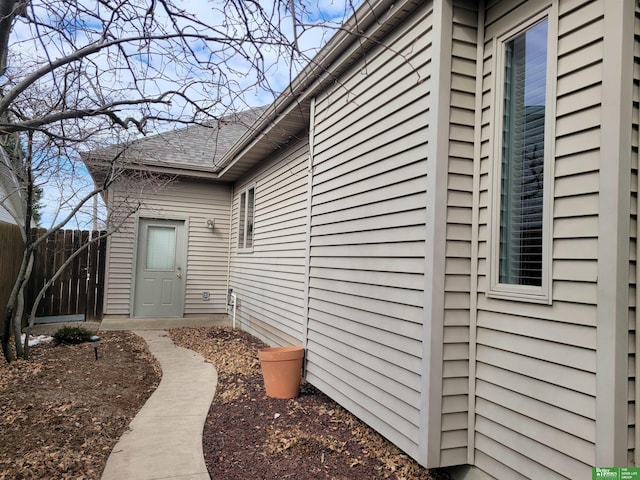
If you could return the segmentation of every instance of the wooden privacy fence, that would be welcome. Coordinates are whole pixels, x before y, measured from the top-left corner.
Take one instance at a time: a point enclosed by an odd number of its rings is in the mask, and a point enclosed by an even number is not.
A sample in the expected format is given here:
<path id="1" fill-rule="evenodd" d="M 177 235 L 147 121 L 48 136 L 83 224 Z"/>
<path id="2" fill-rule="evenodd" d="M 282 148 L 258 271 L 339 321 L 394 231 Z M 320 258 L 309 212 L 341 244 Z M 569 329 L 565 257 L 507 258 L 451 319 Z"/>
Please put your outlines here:
<path id="1" fill-rule="evenodd" d="M 43 286 L 75 251 L 86 245 L 85 249 L 74 258 L 48 290 L 38 306 L 37 317 L 50 317 L 66 315 L 84 315 L 86 320 L 101 320 L 102 316 L 106 247 L 106 238 L 98 238 L 106 232 L 100 231 L 60 230 L 43 242 L 36 251 L 32 274 L 27 290 L 26 308 L 30 308 L 38 293 Z M 7 301 L 19 270 L 24 249 L 24 245 L 17 226 L 0 222 L 0 313 L 5 311 Z M 46 230 L 36 229 L 35 236 L 40 237 Z"/>
<path id="2" fill-rule="evenodd" d="M 80 314 L 85 314 L 85 320 L 102 320 L 104 278 L 106 249 L 106 237 L 97 238 L 106 235 L 104 231 L 59 230 L 40 245 L 36 252 L 33 271 L 29 289 L 29 297 L 32 302 L 42 287 L 77 250 L 86 247 L 80 254 L 75 257 L 47 291 L 40 303 L 37 312 L 37 317 L 45 317 Z M 41 236 L 45 231 L 37 228 L 36 235 Z"/>
<path id="3" fill-rule="evenodd" d="M 24 248 L 24 244 L 18 226 L 0 221 L 0 315 L 4 315 L 9 297 L 20 269 Z"/>

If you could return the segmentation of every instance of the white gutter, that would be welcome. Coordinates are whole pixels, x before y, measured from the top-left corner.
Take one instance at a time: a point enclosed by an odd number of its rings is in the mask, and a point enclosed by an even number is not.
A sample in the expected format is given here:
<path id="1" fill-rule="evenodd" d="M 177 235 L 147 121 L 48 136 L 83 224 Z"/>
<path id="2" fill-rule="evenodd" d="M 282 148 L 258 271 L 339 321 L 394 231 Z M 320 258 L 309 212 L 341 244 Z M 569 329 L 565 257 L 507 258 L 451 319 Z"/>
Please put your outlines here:
<path id="1" fill-rule="evenodd" d="M 375 2 L 364 2 L 350 18 L 334 35 L 329 41 L 303 70 L 296 77 L 289 86 L 273 103 L 254 124 L 226 153 L 222 158 L 220 163 L 225 166 L 219 171 L 219 177 L 223 177 L 237 161 L 275 126 L 303 101 L 312 98 L 321 84 L 331 77 L 336 65 L 342 65 L 349 56 L 345 56 L 342 61 L 336 61 L 351 48 L 360 49 L 360 44 L 355 45 L 357 38 L 367 38 L 364 32 L 371 28 L 375 23 L 382 24 L 381 16 L 402 10 L 409 1 L 379 0 Z"/>
<path id="2" fill-rule="evenodd" d="M 122 164 L 122 169 L 133 171 L 140 171 L 178 176 L 186 176 L 194 178 L 217 180 L 219 176 L 218 173 L 209 168 L 192 165 L 169 164 L 145 160 L 137 163 L 126 163 Z M 93 175 L 93 169 L 104 168 L 108 168 L 112 166 L 112 162 L 108 160 L 104 160 L 99 157 L 90 155 L 85 156 L 81 155 L 83 161 L 89 171 Z"/>
<path id="3" fill-rule="evenodd" d="M 230 293 L 229 295 L 232 299 L 232 306 L 233 304 L 232 311 L 232 328 L 235 329 L 236 327 L 236 313 L 237 299 L 237 295 L 234 293 Z"/>
<path id="4" fill-rule="evenodd" d="M 305 250 L 305 266 L 303 302 L 303 319 L 302 346 L 306 351 L 308 340 L 309 306 L 309 294 L 311 234 L 312 204 L 313 194 L 312 190 L 313 180 L 314 156 L 315 113 L 316 101 L 315 97 L 311 99 L 309 129 L 309 151 L 307 181 L 306 210 L 306 227 Z M 306 360 L 303 364 L 303 376 L 306 377 Z"/>
<path id="5" fill-rule="evenodd" d="M 230 291 L 230 270 L 232 247 L 232 221 L 233 213 L 234 191 L 234 185 L 231 185 L 230 198 L 229 228 L 229 232 L 228 237 L 229 237 L 228 246 L 228 254 L 227 259 L 228 263 L 227 268 L 227 277 L 226 286 L 228 295 Z M 234 311 L 234 323 L 235 321 L 235 309 Z"/>

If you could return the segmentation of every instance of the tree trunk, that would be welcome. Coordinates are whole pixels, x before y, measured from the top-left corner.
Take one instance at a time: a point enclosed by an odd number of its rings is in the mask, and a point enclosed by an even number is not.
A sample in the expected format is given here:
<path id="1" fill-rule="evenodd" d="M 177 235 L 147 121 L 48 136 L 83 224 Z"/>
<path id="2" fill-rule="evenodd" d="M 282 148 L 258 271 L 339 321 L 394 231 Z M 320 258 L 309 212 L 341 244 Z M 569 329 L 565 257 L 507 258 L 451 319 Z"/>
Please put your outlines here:
<path id="1" fill-rule="evenodd" d="M 6 361 L 10 363 L 16 359 L 15 355 L 10 347 L 10 341 L 14 319 L 15 317 L 19 292 L 23 289 L 27 281 L 26 274 L 29 269 L 29 259 L 32 254 L 29 249 L 25 249 L 19 274 L 8 300 L 3 321 L 2 329 L 3 333 L 2 340 L 2 350 Z"/>
<path id="2" fill-rule="evenodd" d="M 22 339 L 21 337 L 22 333 L 21 324 L 21 320 L 24 304 L 23 288 L 21 288 L 17 298 L 17 302 L 15 314 L 14 314 L 12 323 L 15 349 L 17 358 L 24 358 L 24 353 Z"/>
<path id="3" fill-rule="evenodd" d="M 22 329 L 22 321 L 24 316 L 25 304 L 25 290 L 28 284 L 28 281 L 24 281 L 18 293 L 16 313 L 14 317 L 14 336 L 16 344 L 16 349 L 17 357 L 19 358 L 28 359 L 28 346 L 29 336 L 27 332 L 24 342 L 21 341 Z M 30 279 L 34 262 L 34 254 L 31 253 L 25 275 L 25 279 Z"/>
<path id="4" fill-rule="evenodd" d="M 7 362 L 9 363 L 15 360 L 15 357 L 10 347 L 9 343 L 11 330 L 10 325 L 11 327 L 12 308 L 8 305 L 5 317 L 3 323 L 3 329 L 2 342 L 1 342 L 3 354 Z"/>

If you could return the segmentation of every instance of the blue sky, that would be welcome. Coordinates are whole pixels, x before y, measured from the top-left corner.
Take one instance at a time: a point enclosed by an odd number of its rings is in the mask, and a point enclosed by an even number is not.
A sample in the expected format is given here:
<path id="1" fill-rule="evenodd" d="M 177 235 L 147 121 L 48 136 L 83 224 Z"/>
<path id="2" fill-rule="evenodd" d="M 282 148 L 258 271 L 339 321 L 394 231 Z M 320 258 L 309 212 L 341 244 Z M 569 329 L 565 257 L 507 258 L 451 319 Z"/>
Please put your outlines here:
<path id="1" fill-rule="evenodd" d="M 312 0 L 302 3 L 296 0 L 296 15 L 302 17 L 307 26 L 297 28 L 299 46 L 302 53 L 292 65 L 281 57 L 276 50 L 265 47 L 259 51 L 264 56 L 266 81 L 258 86 L 245 60 L 240 57 L 227 58 L 227 66 L 237 73 L 227 72 L 232 81 L 231 91 L 241 92 L 233 107 L 238 110 L 268 104 L 287 86 L 295 75 L 333 34 L 338 26 L 351 15 L 361 0 Z M 68 210 L 59 200 L 77 192 L 81 194 L 88 191 L 91 181 L 81 165 L 76 172 L 80 174 L 73 182 L 64 172 L 46 178 L 43 206 L 43 225 L 48 226 Z M 110 94 L 99 87 L 118 85 L 118 82 L 131 82 L 117 69 L 117 52 L 103 52 L 92 57 L 93 66 L 101 70 L 99 84 L 93 83 L 97 95 Z M 63 18 L 63 25 L 74 41 L 82 43 L 90 40 L 100 33 L 101 26 L 91 18 L 75 18 L 68 21 Z M 165 58 L 157 56 L 140 55 L 138 59 L 142 72 L 146 67 L 167 69 L 174 78 L 188 80 L 193 72 Z M 34 36 L 27 26 L 18 21 L 12 37 L 13 41 L 20 42 L 20 53 L 27 58 L 37 59 L 43 55 L 42 45 L 28 41 Z M 182 0 L 176 0 L 176 4 L 187 11 L 197 9 L 197 18 L 204 22 L 218 23 L 221 12 L 215 6 L 226 4 L 217 0 L 205 3 Z M 161 91 L 175 87 L 166 81 L 155 79 L 142 80 L 139 84 L 144 91 Z M 289 13 L 281 11 L 281 28 L 292 40 L 293 24 Z M 73 47 L 64 44 L 50 43 L 49 55 L 53 58 Z M 73 227 L 82 226 L 90 222 L 92 205 L 88 205 Z M 198 86 L 194 85 L 193 93 L 202 97 L 203 101 L 211 100 L 206 92 L 197 90 Z M 79 0 L 86 5 L 96 3 L 96 10 L 100 8 L 95 0 Z M 33 6 L 37 9 L 40 2 L 47 4 L 48 0 L 33 0 Z M 172 105 L 173 111 L 178 112 L 184 106 Z M 262 5 L 270 5 L 274 3 L 261 0 Z"/>

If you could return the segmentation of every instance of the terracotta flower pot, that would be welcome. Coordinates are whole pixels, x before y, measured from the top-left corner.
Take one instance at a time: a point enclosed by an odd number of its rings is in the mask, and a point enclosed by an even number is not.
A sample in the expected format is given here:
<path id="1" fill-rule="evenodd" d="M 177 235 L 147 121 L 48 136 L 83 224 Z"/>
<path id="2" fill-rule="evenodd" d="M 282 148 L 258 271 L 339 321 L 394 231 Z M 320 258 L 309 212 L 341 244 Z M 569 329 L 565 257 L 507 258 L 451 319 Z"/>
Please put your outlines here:
<path id="1" fill-rule="evenodd" d="M 304 348 L 297 346 L 289 346 L 285 347 L 279 347 L 260 349 L 258 353 L 261 364 L 263 377 L 267 396 L 275 398 L 287 399 L 296 397 L 299 393 L 302 366 L 302 362 L 304 354 Z"/>

